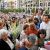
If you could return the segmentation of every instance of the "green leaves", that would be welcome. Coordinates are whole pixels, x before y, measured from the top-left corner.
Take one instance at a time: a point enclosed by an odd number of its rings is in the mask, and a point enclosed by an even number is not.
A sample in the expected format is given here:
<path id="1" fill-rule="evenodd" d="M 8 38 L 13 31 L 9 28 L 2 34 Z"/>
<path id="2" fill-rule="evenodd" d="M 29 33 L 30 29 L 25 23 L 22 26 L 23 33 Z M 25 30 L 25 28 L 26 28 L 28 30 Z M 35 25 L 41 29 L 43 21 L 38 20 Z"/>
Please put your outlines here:
<path id="1" fill-rule="evenodd" d="M 33 14 L 35 12 L 35 8 L 33 8 L 32 11 Z"/>
<path id="2" fill-rule="evenodd" d="M 17 8 L 19 9 L 0 9 L 0 11 L 5 13 L 12 12 L 20 12 L 18 13 L 22 12 L 26 12 L 25 11 L 24 9 Z"/>

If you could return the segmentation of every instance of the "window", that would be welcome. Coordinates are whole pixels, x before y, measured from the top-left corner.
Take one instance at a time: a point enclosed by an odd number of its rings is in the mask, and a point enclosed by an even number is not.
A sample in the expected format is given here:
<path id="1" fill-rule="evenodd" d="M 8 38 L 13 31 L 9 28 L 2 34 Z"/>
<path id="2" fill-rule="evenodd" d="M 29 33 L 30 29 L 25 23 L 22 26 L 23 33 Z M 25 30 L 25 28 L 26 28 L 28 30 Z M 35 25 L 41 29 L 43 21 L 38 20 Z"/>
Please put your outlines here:
<path id="1" fill-rule="evenodd" d="M 32 3 L 31 6 L 32 8 Z"/>
<path id="2" fill-rule="evenodd" d="M 30 3 L 30 1 L 27 2 Z"/>
<path id="3" fill-rule="evenodd" d="M 26 6 L 27 8 L 27 5 Z"/>
<path id="4" fill-rule="evenodd" d="M 28 7 L 30 6 L 29 4 Z"/>
<path id="5" fill-rule="evenodd" d="M 43 3 L 40 3 L 40 6 L 43 6 Z"/>
<path id="6" fill-rule="evenodd" d="M 49 1 L 48 6 L 50 6 L 50 2 Z"/>
<path id="7" fill-rule="evenodd" d="M 31 2 L 32 4 L 32 1 Z"/>

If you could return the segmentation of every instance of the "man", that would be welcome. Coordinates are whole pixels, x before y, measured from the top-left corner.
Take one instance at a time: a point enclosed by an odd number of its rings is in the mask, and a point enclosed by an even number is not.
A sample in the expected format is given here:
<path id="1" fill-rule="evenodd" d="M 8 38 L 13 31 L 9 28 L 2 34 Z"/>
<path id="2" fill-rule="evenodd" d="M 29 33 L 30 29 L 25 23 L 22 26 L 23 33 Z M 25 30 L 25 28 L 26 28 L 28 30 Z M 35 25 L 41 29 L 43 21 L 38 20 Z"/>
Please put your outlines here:
<path id="1" fill-rule="evenodd" d="M 43 15 L 43 20 L 41 24 L 40 25 L 40 29 L 45 29 L 46 31 L 46 39 L 49 39 L 50 37 L 50 22 L 48 17 L 50 16 L 48 15 Z"/>

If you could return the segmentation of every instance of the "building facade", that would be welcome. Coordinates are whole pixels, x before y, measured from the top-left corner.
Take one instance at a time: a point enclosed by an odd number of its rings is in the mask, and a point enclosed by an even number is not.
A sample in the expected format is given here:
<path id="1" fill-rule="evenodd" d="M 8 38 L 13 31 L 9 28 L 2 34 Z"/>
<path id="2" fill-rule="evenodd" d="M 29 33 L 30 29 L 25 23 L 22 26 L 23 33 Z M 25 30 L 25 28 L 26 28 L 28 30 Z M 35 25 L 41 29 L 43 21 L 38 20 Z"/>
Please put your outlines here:
<path id="1" fill-rule="evenodd" d="M 25 0 L 25 4 L 22 5 L 26 7 L 24 7 L 26 11 L 27 12 L 31 14 L 31 11 L 34 7 L 36 11 L 37 8 L 41 8 L 47 10 L 48 8 L 50 13 L 50 0 Z"/>
<path id="2" fill-rule="evenodd" d="M 18 8 L 24 9 L 26 13 L 30 13 L 30 15 L 32 10 L 34 7 L 36 11 L 36 8 L 49 9 L 50 11 L 50 0 L 1 0 L 1 5 L 0 3 L 1 8 L 6 8 L 4 9 L 11 8 L 12 9 L 13 8 L 17 9 Z"/>
<path id="3" fill-rule="evenodd" d="M 15 8 L 15 9 L 19 7 L 19 1 L 17 0 L 1 0 L 1 8 L 9 9 L 10 8 Z"/>

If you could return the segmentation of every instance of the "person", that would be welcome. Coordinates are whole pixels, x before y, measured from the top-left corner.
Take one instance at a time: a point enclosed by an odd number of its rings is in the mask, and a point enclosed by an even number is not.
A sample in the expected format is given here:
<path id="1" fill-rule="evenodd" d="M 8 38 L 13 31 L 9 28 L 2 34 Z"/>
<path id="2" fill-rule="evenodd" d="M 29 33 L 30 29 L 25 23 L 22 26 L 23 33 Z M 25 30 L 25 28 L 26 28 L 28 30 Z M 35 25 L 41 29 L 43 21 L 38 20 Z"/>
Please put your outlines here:
<path id="1" fill-rule="evenodd" d="M 13 39 L 15 39 L 19 36 L 19 32 L 20 26 L 18 24 L 16 17 L 12 17 L 12 19 L 10 27 L 10 32 L 12 33 Z"/>
<path id="2" fill-rule="evenodd" d="M 34 23 L 36 27 L 36 29 L 39 29 L 40 27 L 40 23 L 38 19 L 39 18 L 34 18 Z"/>
<path id="3" fill-rule="evenodd" d="M 4 28 L 5 30 L 4 21 L 3 19 L 2 19 L 0 19 L 0 29 Z"/>
<path id="4" fill-rule="evenodd" d="M 16 45 L 15 43 L 16 50 L 19 50 L 20 46 L 20 42 L 17 38 L 16 40 Z"/>
<path id="5" fill-rule="evenodd" d="M 28 38 L 27 37 L 28 34 L 29 36 L 29 30 L 28 32 L 29 26 L 28 24 L 25 24 L 22 31 L 20 35 L 20 40 Z"/>
<path id="6" fill-rule="evenodd" d="M 8 31 L 4 29 L 1 29 L 0 32 L 0 49 L 3 50 L 15 50 L 14 45 L 10 39 L 9 39 L 8 35 Z"/>
<path id="7" fill-rule="evenodd" d="M 49 39 L 50 37 L 50 21 L 48 17 L 50 16 L 45 14 L 43 16 L 43 20 L 41 24 L 40 25 L 40 29 L 45 29 L 46 31 L 46 38 L 44 39 Z"/>
<path id="8" fill-rule="evenodd" d="M 24 43 L 24 45 L 28 50 L 35 50 L 36 49 L 37 50 L 38 47 L 36 46 L 36 44 L 34 45 L 34 43 L 37 43 L 35 41 L 37 41 L 37 37 L 36 34 L 34 34 L 35 32 L 33 33 L 32 31 L 30 32 L 30 25 L 29 24 L 26 24 L 26 25 L 25 24 L 23 28 L 24 29 L 24 31 L 21 36 L 22 43 L 21 44 Z M 32 37 L 35 38 L 35 41 L 32 39 Z M 33 25 L 33 24 L 31 26 Z M 35 46 L 33 47 L 33 46 Z M 34 47 L 36 47 L 34 48 Z M 32 28 L 32 27 L 31 27 Z M 32 40 L 33 40 L 33 41 Z"/>
<path id="9" fill-rule="evenodd" d="M 17 38 L 16 40 L 16 50 L 28 50 L 25 46 L 24 42 L 22 47 L 20 44 L 21 43 Z"/>
<path id="10" fill-rule="evenodd" d="M 39 8 L 41 9 L 37 9 L 36 12 L 36 16 L 35 14 L 34 18 L 38 18 L 38 19 L 41 24 L 42 20 L 41 20 L 43 13 L 43 9 Z"/>
<path id="11" fill-rule="evenodd" d="M 29 50 L 38 50 L 38 48 L 37 43 L 38 45 L 37 41 L 38 39 L 36 35 L 34 34 L 30 34 L 27 39 L 29 40 L 25 42 L 26 49 L 27 47 L 28 49 Z"/>
<path id="12" fill-rule="evenodd" d="M 27 39 L 28 34 L 29 36 L 28 28 L 29 30 L 29 25 L 25 24 L 22 31 L 20 35 L 20 39 L 21 41 L 25 41 L 25 39 Z"/>
<path id="13" fill-rule="evenodd" d="M 38 47 L 44 48 L 42 47 L 44 47 L 44 43 L 46 35 L 46 30 L 45 29 L 41 29 L 40 31 L 39 29 L 38 36 Z"/>
<path id="14" fill-rule="evenodd" d="M 33 23 L 33 18 L 30 17 L 28 20 L 28 23 Z"/>
<path id="15" fill-rule="evenodd" d="M 31 23 L 29 26 L 29 34 L 36 34 L 37 36 L 38 32 L 38 31 L 34 23 Z"/>
<path id="16" fill-rule="evenodd" d="M 11 32 L 8 30 L 7 29 L 5 24 L 4 19 L 0 19 L 0 30 L 3 29 L 8 31 L 9 32 L 8 35 L 9 36 L 12 41 L 13 39 Z"/>
<path id="17" fill-rule="evenodd" d="M 25 47 L 25 41 L 27 41 L 27 37 L 29 36 L 29 31 L 28 33 L 29 25 L 27 24 L 25 24 L 22 31 L 20 35 L 20 47 L 22 48 L 19 48 L 24 50 L 28 48 Z"/>

